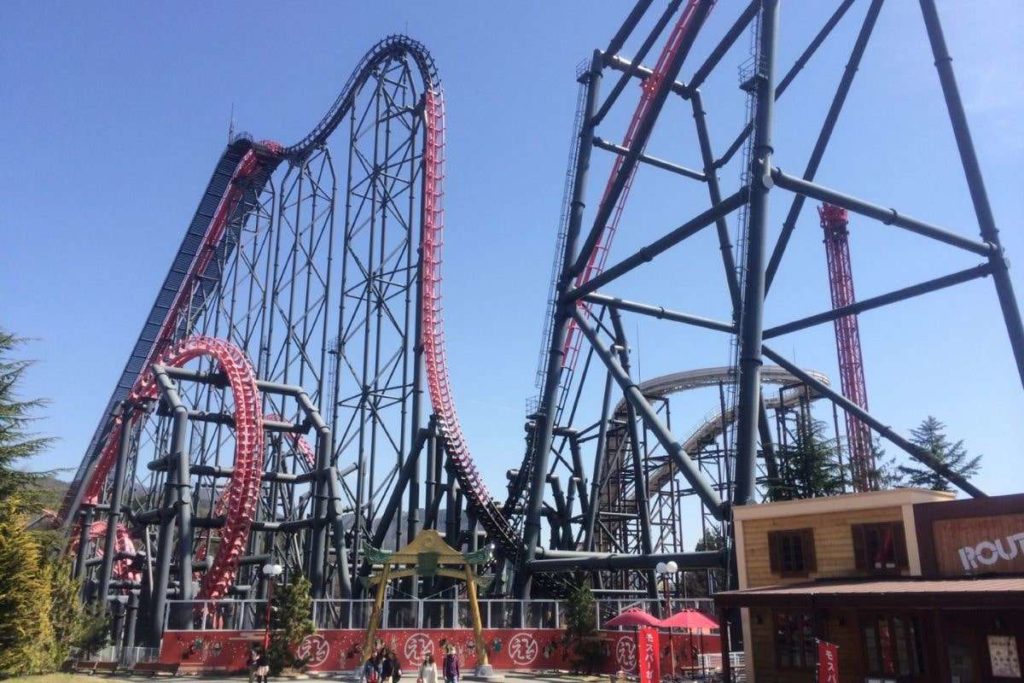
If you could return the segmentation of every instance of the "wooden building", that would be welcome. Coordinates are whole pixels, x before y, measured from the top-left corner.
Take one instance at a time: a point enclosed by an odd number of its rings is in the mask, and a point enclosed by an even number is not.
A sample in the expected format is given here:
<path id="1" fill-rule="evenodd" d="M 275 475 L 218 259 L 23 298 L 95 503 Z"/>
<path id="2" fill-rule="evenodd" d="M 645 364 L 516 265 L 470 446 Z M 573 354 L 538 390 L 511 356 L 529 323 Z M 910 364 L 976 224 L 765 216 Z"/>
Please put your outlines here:
<path id="1" fill-rule="evenodd" d="M 742 507 L 735 510 L 739 590 L 718 594 L 716 601 L 721 608 L 740 608 L 749 681 L 761 683 L 816 681 L 817 638 L 839 645 L 840 682 L 1021 681 L 1021 649 L 1024 644 L 1024 495 L 954 501 L 953 494 L 911 488 Z"/>

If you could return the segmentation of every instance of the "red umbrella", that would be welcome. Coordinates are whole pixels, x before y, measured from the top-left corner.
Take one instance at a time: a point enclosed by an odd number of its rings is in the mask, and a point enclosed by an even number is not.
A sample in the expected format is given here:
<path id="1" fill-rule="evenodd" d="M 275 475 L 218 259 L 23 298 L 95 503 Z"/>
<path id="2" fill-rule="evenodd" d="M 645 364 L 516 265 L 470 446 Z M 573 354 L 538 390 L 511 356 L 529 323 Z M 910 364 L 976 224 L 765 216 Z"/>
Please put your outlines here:
<path id="1" fill-rule="evenodd" d="M 692 645 L 692 633 L 696 630 L 700 635 L 699 650 L 699 654 L 701 658 L 701 671 L 704 672 L 703 647 L 703 633 L 708 630 L 719 628 L 718 622 L 704 614 L 694 609 L 685 609 L 662 621 L 664 626 L 671 629 L 673 628 L 688 629 L 690 633 L 691 652 L 693 650 Z"/>
<path id="2" fill-rule="evenodd" d="M 658 618 L 638 608 L 632 608 L 622 612 L 606 622 L 605 627 L 634 626 L 643 626 L 664 627 L 665 624 Z"/>
<path id="3" fill-rule="evenodd" d="M 713 629 L 717 629 L 719 626 L 718 622 L 704 614 L 694 609 L 685 609 L 660 622 L 664 627 L 686 629 L 700 631 Z"/>

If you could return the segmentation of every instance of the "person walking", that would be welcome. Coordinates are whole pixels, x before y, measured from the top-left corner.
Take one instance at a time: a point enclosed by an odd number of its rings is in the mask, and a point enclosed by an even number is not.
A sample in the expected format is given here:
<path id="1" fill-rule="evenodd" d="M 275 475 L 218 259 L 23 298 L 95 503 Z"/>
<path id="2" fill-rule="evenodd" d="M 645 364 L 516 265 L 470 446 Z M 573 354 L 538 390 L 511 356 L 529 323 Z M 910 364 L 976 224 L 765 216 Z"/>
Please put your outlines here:
<path id="1" fill-rule="evenodd" d="M 387 648 L 381 649 L 379 664 L 380 683 L 391 683 L 394 670 L 394 660 L 391 652 Z"/>
<path id="2" fill-rule="evenodd" d="M 258 646 L 254 643 L 250 645 L 247 659 L 248 683 L 254 683 L 256 676 L 257 669 L 260 652 Z"/>
<path id="3" fill-rule="evenodd" d="M 389 668 L 390 672 L 390 681 L 385 679 L 381 683 L 397 683 L 400 681 L 402 674 L 399 661 L 395 652 L 389 650 L 387 656 L 390 664 Z"/>
<path id="4" fill-rule="evenodd" d="M 419 668 L 417 683 L 438 683 L 438 671 L 432 654 L 426 654 L 423 662 Z"/>
<path id="5" fill-rule="evenodd" d="M 269 674 L 269 659 L 265 649 L 261 648 L 257 659 L 256 674 L 256 679 L 257 683 L 267 683 Z"/>
<path id="6" fill-rule="evenodd" d="M 362 679 L 364 683 L 379 683 L 380 679 L 380 668 L 379 653 L 375 653 L 365 662 L 362 674 Z"/>
<path id="7" fill-rule="evenodd" d="M 459 683 L 460 673 L 460 665 L 456 647 L 449 645 L 444 655 L 443 667 L 443 671 L 445 683 Z"/>

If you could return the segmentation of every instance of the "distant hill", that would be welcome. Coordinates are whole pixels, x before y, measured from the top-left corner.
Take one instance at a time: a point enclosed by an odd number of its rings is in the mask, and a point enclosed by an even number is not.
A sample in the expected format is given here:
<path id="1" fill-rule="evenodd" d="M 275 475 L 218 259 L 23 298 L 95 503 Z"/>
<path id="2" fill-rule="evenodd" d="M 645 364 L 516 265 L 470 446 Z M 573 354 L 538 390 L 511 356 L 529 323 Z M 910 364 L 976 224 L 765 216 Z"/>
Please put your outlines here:
<path id="1" fill-rule="evenodd" d="M 40 481 L 41 499 L 41 507 L 45 509 L 58 510 L 61 506 L 66 493 L 70 486 L 69 482 L 63 481 L 52 475 L 47 475 Z"/>

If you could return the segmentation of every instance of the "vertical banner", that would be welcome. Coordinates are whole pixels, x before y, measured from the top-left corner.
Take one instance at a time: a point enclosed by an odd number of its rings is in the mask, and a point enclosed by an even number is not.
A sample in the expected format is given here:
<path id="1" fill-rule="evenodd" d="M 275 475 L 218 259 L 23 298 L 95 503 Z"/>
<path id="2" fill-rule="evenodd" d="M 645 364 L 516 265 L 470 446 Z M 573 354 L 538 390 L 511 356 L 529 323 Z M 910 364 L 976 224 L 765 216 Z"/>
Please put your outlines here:
<path id="1" fill-rule="evenodd" d="M 817 683 L 839 683 L 838 645 L 822 640 L 817 640 L 818 658 L 818 670 Z"/>
<path id="2" fill-rule="evenodd" d="M 656 628 L 644 626 L 638 630 L 638 645 L 637 649 L 639 673 L 639 683 L 660 683 L 660 652 L 659 633 Z"/>

